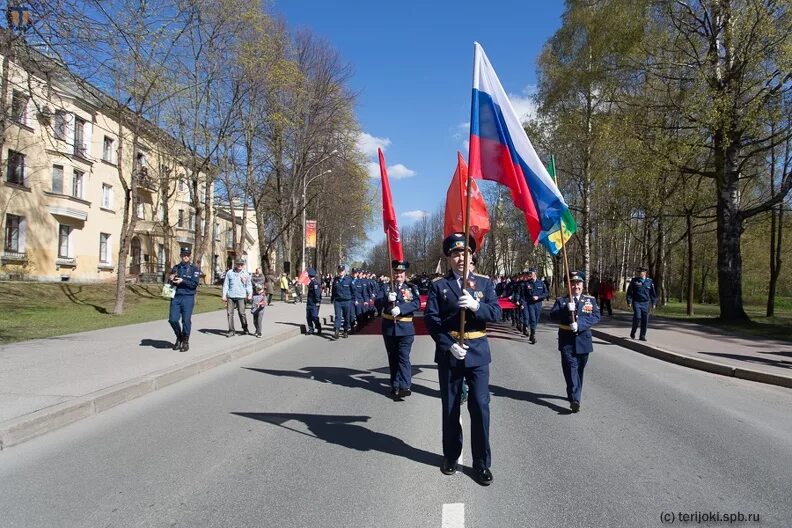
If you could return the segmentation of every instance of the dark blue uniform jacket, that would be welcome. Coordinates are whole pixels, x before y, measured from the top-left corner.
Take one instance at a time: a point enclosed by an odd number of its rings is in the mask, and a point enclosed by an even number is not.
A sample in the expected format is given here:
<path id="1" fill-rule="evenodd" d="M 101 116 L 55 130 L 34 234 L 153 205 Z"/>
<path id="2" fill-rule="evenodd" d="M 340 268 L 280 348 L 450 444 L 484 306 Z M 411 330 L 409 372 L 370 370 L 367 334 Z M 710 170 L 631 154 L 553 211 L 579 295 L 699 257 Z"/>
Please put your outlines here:
<path id="1" fill-rule="evenodd" d="M 525 304 L 531 304 L 540 303 L 549 296 L 548 294 L 546 286 L 542 280 L 528 280 L 523 283 L 521 290 L 522 302 Z M 533 296 L 538 296 L 537 300 L 533 300 Z"/>
<path id="2" fill-rule="evenodd" d="M 572 321 L 572 317 L 567 307 L 569 300 L 568 296 L 558 297 L 550 313 L 551 320 L 559 323 L 558 344 L 559 352 L 566 347 L 573 346 L 575 354 L 587 354 L 592 352 L 593 348 L 591 328 L 600 320 L 600 312 L 595 298 L 587 295 L 581 295 L 580 300 L 577 304 L 576 319 L 579 328 L 577 334 L 568 328 Z"/>
<path id="3" fill-rule="evenodd" d="M 396 289 L 397 299 L 395 304 L 387 301 L 387 294 L 391 289 L 389 284 L 383 301 L 384 305 L 384 311 L 382 315 L 382 334 L 385 336 L 404 336 L 415 335 L 415 330 L 413 320 L 414 313 L 420 309 L 420 296 L 418 288 L 413 284 L 409 283 L 405 283 Z M 393 307 L 399 307 L 401 314 L 394 319 L 389 312 Z"/>
<path id="4" fill-rule="evenodd" d="M 311 306 L 315 306 L 321 304 L 321 286 L 314 276 L 310 281 L 308 285 L 307 298 L 307 305 Z"/>
<path id="5" fill-rule="evenodd" d="M 353 280 L 350 276 L 346 275 L 342 277 L 335 277 L 332 287 L 331 296 L 331 301 L 349 301 L 353 299 Z"/>
<path id="6" fill-rule="evenodd" d="M 434 281 L 430 288 L 424 318 L 429 332 L 436 343 L 435 362 L 446 364 L 451 367 L 474 367 L 488 364 L 492 361 L 488 340 L 482 335 L 486 332 L 486 322 L 495 322 L 500 320 L 502 315 L 492 280 L 485 276 L 470 274 L 465 288 L 481 303 L 478 312 L 467 310 L 465 322 L 465 334 L 481 335 L 483 336 L 464 340 L 469 347 L 465 360 L 458 360 L 451 354 L 450 348 L 458 340 L 453 336 L 459 331 L 460 321 L 458 302 L 461 292 L 453 271 Z"/>
<path id="7" fill-rule="evenodd" d="M 648 278 L 643 279 L 639 276 L 632 279 L 626 293 L 626 301 L 629 305 L 633 302 L 650 302 L 653 306 L 656 305 L 656 294 L 653 280 L 647 277 Z"/>
<path id="8" fill-rule="evenodd" d="M 192 264 L 191 263 L 187 264 L 181 262 L 172 268 L 171 273 L 182 279 L 182 283 L 176 284 L 176 291 L 175 295 L 195 295 L 201 275 L 200 269 Z"/>

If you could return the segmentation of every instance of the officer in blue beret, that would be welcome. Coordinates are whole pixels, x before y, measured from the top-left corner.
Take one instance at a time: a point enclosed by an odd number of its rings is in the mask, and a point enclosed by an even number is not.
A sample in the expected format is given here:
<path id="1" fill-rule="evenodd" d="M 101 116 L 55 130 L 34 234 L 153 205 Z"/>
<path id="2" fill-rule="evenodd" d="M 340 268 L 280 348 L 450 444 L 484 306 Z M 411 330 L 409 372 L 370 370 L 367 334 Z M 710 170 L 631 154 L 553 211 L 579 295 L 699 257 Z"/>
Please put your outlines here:
<path id="1" fill-rule="evenodd" d="M 382 333 L 388 357 L 390 374 L 391 397 L 396 401 L 401 401 L 403 397 L 411 395 L 411 370 L 410 353 L 414 341 L 415 331 L 412 315 L 420 309 L 420 294 L 416 285 L 406 282 L 406 272 L 409 267 L 409 262 L 401 260 L 393 260 L 391 264 L 394 281 L 387 289 L 385 293 L 385 304 L 382 316 Z"/>
<path id="2" fill-rule="evenodd" d="M 191 263 L 191 247 L 185 246 L 180 249 L 181 262 L 172 268 L 168 278 L 170 284 L 176 287 L 176 292 L 170 303 L 169 322 L 176 335 L 176 342 L 171 349 L 183 352 L 188 351 L 191 328 L 191 318 L 195 301 L 195 297 L 201 274 L 200 269 Z M 181 326 L 179 321 L 181 317 Z"/>
<path id="3" fill-rule="evenodd" d="M 321 323 L 319 317 L 319 308 L 321 303 L 322 293 L 322 289 L 320 284 L 316 277 L 316 270 L 310 266 L 307 270 L 307 274 L 310 279 L 308 286 L 306 306 L 307 334 L 311 335 L 315 333 L 321 336 L 322 332 Z"/>
<path id="4" fill-rule="evenodd" d="M 462 277 L 466 259 L 470 270 L 471 257 L 476 248 L 474 239 L 465 240 L 464 234 L 456 233 L 447 237 L 443 242 L 449 273 L 433 282 L 430 287 L 424 316 L 428 330 L 436 345 L 435 360 L 437 364 L 442 406 L 443 458 L 441 470 L 446 475 L 455 474 L 461 453 L 463 437 L 460 421 L 462 383 L 466 380 L 470 391 L 468 403 L 471 425 L 471 447 L 474 478 L 481 485 L 490 485 L 493 480 L 489 439 L 489 367 L 491 356 L 486 331 L 486 322 L 498 322 L 502 315 L 492 281 L 488 277 L 471 273 L 466 277 Z M 464 334 L 460 336 L 460 310 L 466 310 Z"/>
<path id="5" fill-rule="evenodd" d="M 522 290 L 522 300 L 524 308 L 527 313 L 527 318 L 528 328 L 524 328 L 524 335 L 529 335 L 529 342 L 535 345 L 536 341 L 535 333 L 541 315 L 543 302 L 548 296 L 548 292 L 545 283 L 537 278 L 536 274 L 537 272 L 536 268 L 529 268 L 527 271 L 527 280 L 523 283 Z"/>
<path id="6" fill-rule="evenodd" d="M 626 300 L 628 307 L 632 306 L 633 312 L 632 326 L 630 336 L 634 340 L 636 331 L 640 323 L 640 341 L 647 341 L 646 336 L 648 324 L 649 306 L 656 309 L 656 293 L 653 281 L 647 277 L 648 268 L 640 265 L 637 269 L 638 275 L 632 278 L 626 293 Z"/>
<path id="7" fill-rule="evenodd" d="M 584 372 L 589 356 L 593 349 L 591 328 L 600 321 L 600 312 L 595 298 L 582 294 L 585 277 L 583 272 L 570 272 L 570 278 L 572 294 L 571 300 L 568 296 L 559 297 L 551 310 L 550 317 L 552 321 L 559 323 L 558 340 L 558 348 L 561 354 L 562 368 L 566 384 L 568 399 L 572 413 L 579 413 L 581 398 Z"/>
<path id="8" fill-rule="evenodd" d="M 338 265 L 338 275 L 334 278 L 331 289 L 331 301 L 334 306 L 334 338 L 339 339 L 339 332 L 343 329 L 342 337 L 347 338 L 352 325 L 353 310 L 352 306 L 353 298 L 353 289 L 352 278 L 346 274 L 346 266 Z"/>

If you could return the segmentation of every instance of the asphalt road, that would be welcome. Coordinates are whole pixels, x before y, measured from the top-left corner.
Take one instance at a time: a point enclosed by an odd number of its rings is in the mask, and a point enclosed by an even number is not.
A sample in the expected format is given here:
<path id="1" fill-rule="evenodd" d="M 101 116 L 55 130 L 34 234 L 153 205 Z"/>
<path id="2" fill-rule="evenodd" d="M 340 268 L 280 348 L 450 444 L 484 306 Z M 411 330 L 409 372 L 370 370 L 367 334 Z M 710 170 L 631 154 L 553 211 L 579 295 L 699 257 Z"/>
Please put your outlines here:
<path id="1" fill-rule="evenodd" d="M 424 527 L 457 526 L 482 527 L 623 527 L 659 526 L 673 514 L 676 525 L 693 525 L 678 514 L 759 514 L 759 522 L 744 522 L 741 526 L 790 526 L 792 522 L 792 418 L 792 390 L 722 377 L 666 363 L 599 341 L 587 368 L 581 413 L 568 414 L 554 332 L 547 326 L 539 332 L 540 344 L 533 346 L 506 330 L 493 332 L 491 440 L 495 483 L 482 488 L 466 473 L 447 477 L 440 473 L 440 405 L 431 338 L 421 335 L 413 348 L 414 394 L 401 403 L 387 399 L 387 361 L 379 335 L 357 335 L 335 342 L 320 337 L 302 336 L 9 450 L 0 452 L 0 527 L 124 527 L 128 526 L 231 527 Z M 470 463 L 467 443 L 462 462 Z"/>

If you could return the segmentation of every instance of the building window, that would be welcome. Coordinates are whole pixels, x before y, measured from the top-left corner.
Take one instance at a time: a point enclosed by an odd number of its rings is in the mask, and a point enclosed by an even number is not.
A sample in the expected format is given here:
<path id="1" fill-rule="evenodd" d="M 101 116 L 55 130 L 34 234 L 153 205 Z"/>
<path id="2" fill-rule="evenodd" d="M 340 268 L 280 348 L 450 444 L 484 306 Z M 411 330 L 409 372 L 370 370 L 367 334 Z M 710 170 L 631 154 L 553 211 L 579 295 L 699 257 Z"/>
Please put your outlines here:
<path id="1" fill-rule="evenodd" d="M 214 231 L 213 235 L 214 241 L 221 241 L 220 234 L 220 224 L 215 222 L 214 227 Z"/>
<path id="2" fill-rule="evenodd" d="M 20 242 L 21 236 L 21 227 L 23 218 L 19 216 L 10 214 L 6 214 L 6 224 L 4 249 L 8 252 L 17 253 L 21 252 L 21 246 Z"/>
<path id="3" fill-rule="evenodd" d="M 58 194 L 64 194 L 64 170 L 63 166 L 57 165 L 53 165 L 52 174 L 52 192 Z"/>
<path id="4" fill-rule="evenodd" d="M 162 222 L 165 218 L 165 210 L 161 202 L 158 206 L 157 215 L 158 220 Z"/>
<path id="5" fill-rule="evenodd" d="M 191 211 L 189 214 L 189 229 L 194 231 L 195 229 L 195 213 Z"/>
<path id="6" fill-rule="evenodd" d="M 66 112 L 59 110 L 55 114 L 53 122 L 53 131 L 55 139 L 60 141 L 66 140 L 67 136 L 68 117 Z"/>
<path id="7" fill-rule="evenodd" d="M 184 210 L 179 208 L 178 213 L 177 227 L 182 228 L 184 227 Z"/>
<path id="8" fill-rule="evenodd" d="M 8 150 L 7 171 L 7 182 L 19 185 L 25 185 L 25 155 L 12 150 Z"/>
<path id="9" fill-rule="evenodd" d="M 59 237 L 58 258 L 70 258 L 70 239 L 73 227 L 61 224 L 59 226 Z"/>
<path id="10" fill-rule="evenodd" d="M 187 192 L 187 187 L 186 182 L 182 179 L 180 179 L 178 183 L 178 189 L 180 193 L 184 193 Z"/>
<path id="11" fill-rule="evenodd" d="M 112 138 L 104 135 L 103 146 L 103 160 L 108 162 L 113 163 L 114 157 L 114 142 Z"/>
<path id="12" fill-rule="evenodd" d="M 85 159 L 87 156 L 87 145 L 85 141 L 85 127 L 86 123 L 83 119 L 75 118 L 74 141 L 74 154 Z"/>
<path id="13" fill-rule="evenodd" d="M 137 206 L 137 218 L 141 220 L 145 220 L 145 208 L 143 203 L 138 203 Z"/>
<path id="14" fill-rule="evenodd" d="M 112 186 L 106 184 L 102 184 L 102 196 L 101 207 L 107 209 L 112 209 Z"/>
<path id="15" fill-rule="evenodd" d="M 12 96 L 11 115 L 11 119 L 23 125 L 28 125 L 27 118 L 27 107 L 29 98 L 20 91 L 14 90 Z"/>
<path id="16" fill-rule="evenodd" d="M 110 234 L 104 233 L 100 233 L 100 239 L 99 258 L 100 262 L 105 264 L 110 263 Z"/>
<path id="17" fill-rule="evenodd" d="M 83 198 L 83 189 L 84 173 L 81 171 L 75 169 L 73 175 L 72 196 L 78 198 Z"/>

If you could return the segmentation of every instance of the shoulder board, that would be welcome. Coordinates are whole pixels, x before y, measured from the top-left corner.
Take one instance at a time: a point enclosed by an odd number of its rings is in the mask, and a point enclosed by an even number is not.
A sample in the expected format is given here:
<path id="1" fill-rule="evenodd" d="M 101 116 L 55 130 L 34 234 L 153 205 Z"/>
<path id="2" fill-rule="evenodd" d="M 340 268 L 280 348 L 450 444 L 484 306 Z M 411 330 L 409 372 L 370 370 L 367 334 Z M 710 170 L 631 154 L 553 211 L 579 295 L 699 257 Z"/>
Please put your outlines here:
<path id="1" fill-rule="evenodd" d="M 446 277 L 440 276 L 440 277 L 436 277 L 432 279 L 432 282 L 435 282 L 444 278 Z"/>

